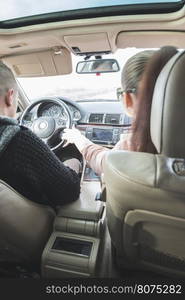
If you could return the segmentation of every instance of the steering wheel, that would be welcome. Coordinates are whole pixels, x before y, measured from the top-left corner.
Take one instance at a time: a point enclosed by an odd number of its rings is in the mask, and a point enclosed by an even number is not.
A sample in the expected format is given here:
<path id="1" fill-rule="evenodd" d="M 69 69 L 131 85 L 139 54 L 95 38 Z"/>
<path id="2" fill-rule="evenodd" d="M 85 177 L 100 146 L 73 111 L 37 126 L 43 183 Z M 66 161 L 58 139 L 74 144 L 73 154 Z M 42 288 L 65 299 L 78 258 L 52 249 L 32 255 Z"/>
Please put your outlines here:
<path id="1" fill-rule="evenodd" d="M 23 113 L 20 119 L 20 125 L 26 126 L 30 129 L 49 146 L 51 150 L 55 150 L 60 147 L 64 145 L 65 142 L 62 138 L 62 131 L 66 128 L 71 128 L 72 124 L 72 120 L 70 112 L 67 106 L 61 99 L 55 98 L 45 98 L 36 101 L 29 105 Z M 32 120 L 25 124 L 25 118 L 28 113 L 36 106 L 42 103 L 48 103 L 52 103 L 61 107 L 66 118 L 67 119 L 64 119 L 60 117 L 40 117 L 35 113 L 36 117 Z M 50 142 L 53 137 L 59 137 L 60 141 L 54 146 L 50 146 Z"/>

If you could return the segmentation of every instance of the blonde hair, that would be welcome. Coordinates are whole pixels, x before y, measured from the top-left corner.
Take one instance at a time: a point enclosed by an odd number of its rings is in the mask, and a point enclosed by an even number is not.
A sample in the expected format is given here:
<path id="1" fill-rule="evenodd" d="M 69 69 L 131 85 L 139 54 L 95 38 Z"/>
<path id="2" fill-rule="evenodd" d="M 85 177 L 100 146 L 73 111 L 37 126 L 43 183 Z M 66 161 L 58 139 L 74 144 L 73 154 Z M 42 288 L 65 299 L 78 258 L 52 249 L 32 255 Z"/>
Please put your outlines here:
<path id="1" fill-rule="evenodd" d="M 124 66 L 122 71 L 121 80 L 123 91 L 128 92 L 137 92 L 138 85 L 141 79 L 144 72 L 146 66 L 148 62 L 151 57 L 155 52 L 154 50 L 145 50 L 136 54 L 127 60 L 126 64 Z"/>

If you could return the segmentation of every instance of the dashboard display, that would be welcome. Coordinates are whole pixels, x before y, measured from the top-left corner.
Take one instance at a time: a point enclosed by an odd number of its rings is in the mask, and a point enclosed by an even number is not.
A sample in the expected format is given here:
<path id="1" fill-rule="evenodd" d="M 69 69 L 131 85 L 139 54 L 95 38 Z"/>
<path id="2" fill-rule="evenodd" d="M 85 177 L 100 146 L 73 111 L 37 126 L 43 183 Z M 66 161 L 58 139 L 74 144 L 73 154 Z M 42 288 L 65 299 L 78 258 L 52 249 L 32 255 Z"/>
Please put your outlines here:
<path id="1" fill-rule="evenodd" d="M 46 106 L 46 107 L 42 112 L 42 116 L 45 117 L 52 117 L 65 119 L 66 117 L 66 116 L 63 110 L 60 106 L 56 105 L 51 105 L 53 106 L 48 106 L 50 107 Z"/>
<path id="2" fill-rule="evenodd" d="M 112 141 L 113 135 L 113 131 L 108 129 L 93 129 L 93 133 L 92 136 L 93 140 L 99 141 L 106 142 Z"/>
<path id="3" fill-rule="evenodd" d="M 67 116 L 63 109 L 63 108 L 58 105 L 52 104 L 47 104 L 45 105 L 41 105 L 38 112 L 38 116 L 47 117 L 59 118 L 65 120 L 67 119 Z M 81 119 L 81 115 L 79 110 L 76 109 L 76 108 L 69 104 L 67 104 L 68 107 L 71 113 L 71 114 L 73 121 L 77 121 Z"/>
<path id="4" fill-rule="evenodd" d="M 78 110 L 73 106 L 68 104 L 68 109 L 69 107 L 72 117 L 72 119 L 75 121 L 79 121 L 81 119 L 81 115 L 79 111 L 80 110 Z"/>

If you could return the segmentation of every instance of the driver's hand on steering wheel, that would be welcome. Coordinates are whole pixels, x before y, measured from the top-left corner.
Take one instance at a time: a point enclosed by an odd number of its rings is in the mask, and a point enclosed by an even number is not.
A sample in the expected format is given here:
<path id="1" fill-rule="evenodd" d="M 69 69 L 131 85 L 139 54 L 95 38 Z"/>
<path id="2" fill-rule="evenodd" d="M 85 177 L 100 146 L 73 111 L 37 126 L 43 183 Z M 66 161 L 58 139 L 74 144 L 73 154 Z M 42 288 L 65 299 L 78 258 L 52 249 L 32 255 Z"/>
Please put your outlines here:
<path id="1" fill-rule="evenodd" d="M 93 143 L 89 140 L 83 135 L 81 133 L 78 129 L 74 128 L 72 129 L 66 129 L 62 132 L 64 132 L 62 136 L 63 139 L 67 141 L 66 142 L 65 146 L 67 146 L 69 144 L 75 144 L 75 145 L 80 152 L 82 151 L 84 147 L 90 144 L 92 144 Z"/>

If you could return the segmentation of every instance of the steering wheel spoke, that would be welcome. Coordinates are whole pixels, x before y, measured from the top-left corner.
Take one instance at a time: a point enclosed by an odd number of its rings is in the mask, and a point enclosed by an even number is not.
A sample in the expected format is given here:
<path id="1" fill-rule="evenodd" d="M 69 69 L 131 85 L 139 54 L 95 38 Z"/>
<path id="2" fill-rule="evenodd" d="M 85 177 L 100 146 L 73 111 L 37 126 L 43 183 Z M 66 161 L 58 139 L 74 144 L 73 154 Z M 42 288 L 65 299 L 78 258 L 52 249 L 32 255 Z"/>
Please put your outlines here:
<path id="1" fill-rule="evenodd" d="M 32 130 L 33 122 L 31 121 L 25 121 L 27 122 L 24 121 L 23 125 L 31 130 Z"/>
<path id="2" fill-rule="evenodd" d="M 58 129 L 65 130 L 63 129 L 67 128 L 66 120 L 64 120 L 61 118 L 54 118 L 55 120 L 56 130 L 60 130 Z"/>
<path id="3" fill-rule="evenodd" d="M 43 138 L 42 140 L 48 147 L 49 145 L 49 138 Z"/>

